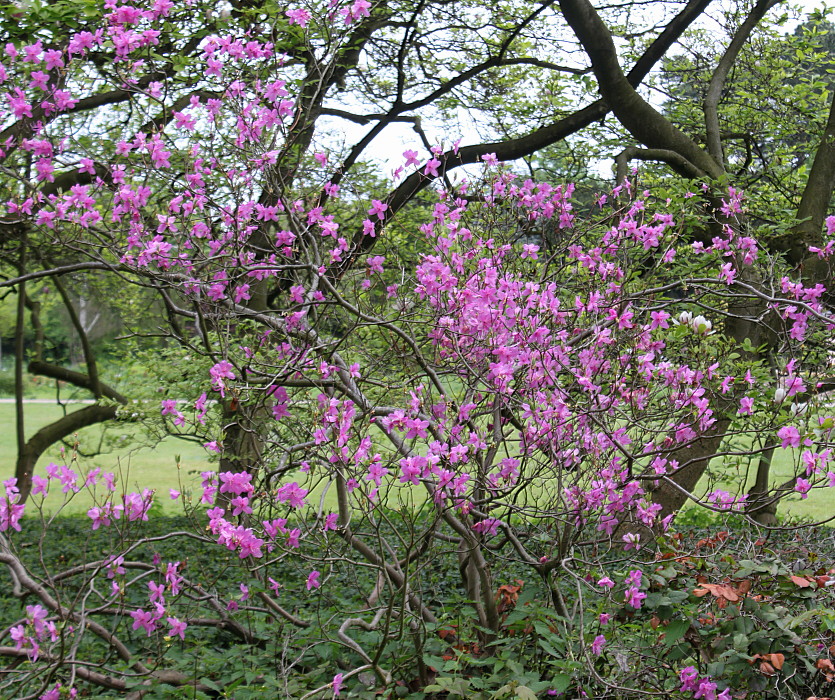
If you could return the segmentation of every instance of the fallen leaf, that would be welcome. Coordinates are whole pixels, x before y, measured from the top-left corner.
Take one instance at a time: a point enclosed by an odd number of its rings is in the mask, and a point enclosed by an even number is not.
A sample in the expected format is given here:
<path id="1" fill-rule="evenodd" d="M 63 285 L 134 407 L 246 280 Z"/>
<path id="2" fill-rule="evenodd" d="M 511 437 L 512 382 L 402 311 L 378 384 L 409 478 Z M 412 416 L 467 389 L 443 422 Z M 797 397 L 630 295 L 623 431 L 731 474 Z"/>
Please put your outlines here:
<path id="1" fill-rule="evenodd" d="M 773 667 L 778 670 L 782 670 L 785 658 L 782 653 L 771 653 L 762 657 L 767 658 Z"/>
<path id="2" fill-rule="evenodd" d="M 822 671 L 826 671 L 835 672 L 835 666 L 831 660 L 827 659 L 819 659 L 815 662 L 815 666 Z"/>

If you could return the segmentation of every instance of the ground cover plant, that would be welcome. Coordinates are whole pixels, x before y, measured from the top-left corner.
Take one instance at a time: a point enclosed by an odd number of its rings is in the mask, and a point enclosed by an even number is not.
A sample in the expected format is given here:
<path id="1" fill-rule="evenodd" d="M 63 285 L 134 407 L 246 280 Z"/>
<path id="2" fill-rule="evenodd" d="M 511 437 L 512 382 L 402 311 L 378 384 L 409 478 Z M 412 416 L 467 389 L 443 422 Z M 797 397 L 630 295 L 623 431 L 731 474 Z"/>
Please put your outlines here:
<path id="1" fill-rule="evenodd" d="M 605 19 L 621 30 L 619 11 L 576 0 L 494 8 L 437 3 L 234 4 L 225 9 L 155 0 L 146 4 L 64 2 L 7 11 L 2 66 L 2 173 L 10 192 L 2 222 L 2 282 L 15 299 L 15 469 L 0 498 L 0 557 L 16 607 L 0 631 L 0 692 L 19 697 L 336 697 L 632 697 L 643 694 L 726 699 L 767 692 L 788 697 L 822 697 L 831 687 L 832 567 L 826 553 L 779 532 L 773 509 L 787 493 L 801 499 L 834 486 L 830 363 L 833 322 L 827 290 L 835 224 L 828 211 L 835 179 L 835 108 L 819 123 L 820 142 L 798 185 L 747 197 L 741 187 L 782 163 L 755 134 L 741 141 L 761 158 L 754 173 L 721 126 L 740 120 L 721 95 L 752 90 L 729 79 L 775 2 L 727 16 L 730 36 L 704 91 L 702 136 L 681 116 L 681 130 L 634 89 L 707 5 L 689 2 L 646 45 L 627 27 L 638 62 L 627 74 Z M 569 94 L 594 83 L 602 98 L 528 134 L 474 146 L 429 141 L 418 111 L 429 103 L 443 113 L 460 87 L 470 99 L 489 97 L 495 69 L 508 69 L 499 84 L 526 92 L 518 67 L 544 72 Z M 116 466 L 89 464 L 71 449 L 39 474 L 34 467 L 47 449 L 88 426 L 121 422 L 158 437 L 169 434 L 202 446 L 214 458 L 193 488 L 137 484 Z M 584 201 L 572 185 L 520 175 L 501 160 L 532 154 L 609 113 L 628 134 L 614 186 Z M 117 296 L 135 323 L 124 340 L 143 378 L 117 385 L 107 375 L 71 281 L 79 277 L 99 294 Z M 22 371 L 84 388 L 94 400 L 27 434 Z M 358 159 L 381 129 L 404 119 L 425 139 L 425 152 L 403 151 L 390 184 L 368 177 Z M 701 512 L 733 514 L 747 524 L 688 538 L 670 528 L 685 503 Z M 62 363 L 44 322 L 47 303 L 60 303 L 83 361 L 75 368 Z M 370 132 L 341 153 L 322 138 L 322 116 L 359 120 Z M 587 63 L 559 65 L 537 54 L 543 36 L 568 41 Z M 90 506 L 77 520 L 58 520 L 45 506 L 83 496 Z M 828 87 L 814 80 L 802 94 L 809 109 L 826 111 Z M 358 116 L 328 101 L 348 90 L 374 112 Z M 629 171 L 633 159 L 660 161 L 679 177 Z M 537 115 L 554 106 L 547 100 L 516 110 Z M 165 500 L 182 508 L 181 520 L 162 514 Z M 465 177 L 451 177 L 458 166 L 476 163 Z M 773 462 L 788 472 L 775 483 Z"/>

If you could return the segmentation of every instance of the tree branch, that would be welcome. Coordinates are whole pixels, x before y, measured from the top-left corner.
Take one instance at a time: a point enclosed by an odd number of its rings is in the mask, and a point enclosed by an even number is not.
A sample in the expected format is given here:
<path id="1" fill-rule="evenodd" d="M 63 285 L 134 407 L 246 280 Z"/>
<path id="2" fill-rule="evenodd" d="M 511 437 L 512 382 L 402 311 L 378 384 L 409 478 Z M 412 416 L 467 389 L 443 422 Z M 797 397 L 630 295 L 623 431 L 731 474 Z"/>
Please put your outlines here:
<path id="1" fill-rule="evenodd" d="M 564 17 L 576 35 L 589 58 L 602 95 L 620 122 L 632 136 L 650 148 L 670 150 L 678 153 L 685 159 L 714 179 L 720 179 L 724 172 L 705 151 L 640 96 L 622 71 L 611 33 L 588 0 L 559 0 Z"/>
<path id="2" fill-rule="evenodd" d="M 643 149 L 631 146 L 626 148 L 615 157 L 616 169 L 616 183 L 621 184 L 627 176 L 629 160 L 655 161 L 663 162 L 669 165 L 677 172 L 691 179 L 699 179 L 704 178 L 706 174 L 677 152 L 665 149 Z"/>
<path id="3" fill-rule="evenodd" d="M 727 77 L 738 56 L 740 51 L 754 29 L 762 19 L 766 12 L 782 0 L 759 0 L 756 4 L 737 31 L 713 73 L 704 100 L 703 107 L 706 129 L 706 140 L 707 150 L 717 164 L 724 170 L 724 158 L 721 140 L 718 112 L 718 106 Z"/>
<path id="4" fill-rule="evenodd" d="M 601 119 L 610 111 L 605 99 L 600 99 L 553 123 L 536 130 L 524 136 L 503 141 L 466 146 L 457 151 L 450 150 L 437 157 L 441 162 L 441 169 L 445 172 L 461 166 L 480 162 L 482 156 L 494 152 L 499 160 L 509 161 L 528 156 L 573 134 Z M 628 84 L 638 86 L 650 71 L 688 27 L 701 15 L 712 0 L 691 0 L 684 8 L 665 28 L 646 50 L 626 76 Z M 398 212 L 421 191 L 436 179 L 416 170 L 390 193 L 386 200 L 388 207 L 383 219 L 375 222 L 375 230 L 378 234 Z M 353 252 L 331 276 L 338 279 L 350 268 L 359 256 L 373 249 L 377 237 L 366 236 L 359 229 L 353 236 Z M 408 108 L 413 108 L 417 103 L 411 103 Z"/>

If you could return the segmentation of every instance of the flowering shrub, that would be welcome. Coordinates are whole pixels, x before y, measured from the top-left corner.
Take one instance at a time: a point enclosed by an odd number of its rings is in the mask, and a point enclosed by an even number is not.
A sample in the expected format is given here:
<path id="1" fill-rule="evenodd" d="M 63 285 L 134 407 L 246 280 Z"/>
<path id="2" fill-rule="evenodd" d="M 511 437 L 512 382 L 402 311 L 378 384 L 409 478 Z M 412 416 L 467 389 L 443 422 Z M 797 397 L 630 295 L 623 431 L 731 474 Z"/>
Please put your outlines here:
<path id="1" fill-rule="evenodd" d="M 558 680 L 553 686 L 542 672 L 506 691 L 558 692 L 619 683 L 596 670 L 624 629 L 650 606 L 653 573 L 644 559 L 687 499 L 714 512 L 746 507 L 746 480 L 704 472 L 709 459 L 743 460 L 753 449 L 790 451 L 797 469 L 789 489 L 803 494 L 832 484 L 830 433 L 835 421 L 814 398 L 821 353 L 814 341 L 832 329 L 819 285 L 811 288 L 780 272 L 747 230 L 742 192 L 702 190 L 722 202 L 715 215 L 705 214 L 700 196 L 662 202 L 628 182 L 579 213 L 570 187 L 522 179 L 486 155 L 480 179 L 439 191 L 433 209 L 410 235 L 428 249 L 412 266 L 385 237 L 387 202 L 340 196 L 338 174 L 324 152 L 303 163 L 291 125 L 307 116 L 300 66 L 264 32 L 210 33 L 198 42 L 206 70 L 195 85 L 144 79 L 175 5 L 161 0 L 137 7 L 107 2 L 101 29 L 74 33 L 59 51 L 36 42 L 5 47 L 3 121 L 15 127 L 1 149 L 6 168 L 19 174 L 4 211 L 32 235 L 78 256 L 77 269 L 101 270 L 158 291 L 171 320 L 168 334 L 183 350 L 184 384 L 153 408 L 172 433 L 199 439 L 219 464 L 175 493 L 190 519 L 188 528 L 152 536 L 143 533 L 159 497 L 150 484 L 131 491 L 112 474 L 82 469 L 75 460 L 5 482 L 0 505 L 0 561 L 8 567 L 16 595 L 38 600 L 4 631 L 0 653 L 16 667 L 2 682 L 17 695 L 52 697 L 94 687 L 122 694 L 145 682 L 206 694 L 213 686 L 167 650 L 205 642 L 205 627 L 256 650 L 280 632 L 286 637 L 271 663 L 290 697 L 353 692 L 453 692 L 443 664 L 422 660 L 440 645 L 455 650 L 449 661 L 476 665 L 500 646 L 524 645 L 530 622 Z M 27 513 L 38 514 L 46 493 L 90 494 L 89 528 L 112 536 L 110 547 L 56 572 L 37 572 L 23 550 Z M 86 63 L 103 56 L 113 63 L 112 83 L 95 87 L 128 93 L 133 108 L 152 122 L 110 119 L 94 158 L 74 111 L 83 103 Z M 646 687 L 724 700 L 732 693 L 694 665 L 697 648 L 660 670 L 650 659 L 628 658 L 660 676 Z M 168 539 L 212 546 L 225 554 L 223 575 L 194 572 L 182 558 L 147 558 L 147 548 Z M 508 562 L 541 586 L 532 614 L 503 600 L 497 569 Z M 334 42 L 351 42 L 354 24 L 370 17 L 369 2 L 334 3 Z M 742 316 L 754 331 L 777 335 L 773 369 L 752 341 L 721 332 L 724 321 Z M 351 572 L 366 594 L 346 612 L 327 607 L 336 582 Z M 292 32 L 305 29 L 309 48 L 323 43 L 306 8 L 285 11 Z M 407 150 L 402 168 L 438 178 L 440 144 L 424 160 Z M 440 561 L 461 589 L 436 595 L 425 580 Z M 683 221 L 717 229 L 711 240 L 693 240 Z M 176 109 L 153 114 L 168 89 L 176 93 Z M 312 649 L 310 639 L 331 642 L 348 657 Z M 307 180 L 288 186 L 285 171 L 305 166 Z M 453 602 L 470 628 L 447 626 Z M 588 622 L 574 596 L 601 610 Z M 520 675 L 509 661 L 490 682 Z M 4 283 L 25 294 L 25 273 Z M 292 580 L 298 595 L 286 604 L 282 592 Z M 468 668 L 468 693 L 482 690 Z"/>

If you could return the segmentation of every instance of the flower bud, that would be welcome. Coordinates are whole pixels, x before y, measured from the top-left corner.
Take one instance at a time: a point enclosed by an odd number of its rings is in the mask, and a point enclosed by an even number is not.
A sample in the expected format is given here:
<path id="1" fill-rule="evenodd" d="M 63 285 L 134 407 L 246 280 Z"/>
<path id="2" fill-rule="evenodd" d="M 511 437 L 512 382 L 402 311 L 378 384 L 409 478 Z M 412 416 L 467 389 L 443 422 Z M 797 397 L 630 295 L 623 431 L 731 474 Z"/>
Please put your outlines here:
<path id="1" fill-rule="evenodd" d="M 697 333 L 703 335 L 709 334 L 712 328 L 712 323 L 703 316 L 699 315 L 692 319 L 690 323 L 691 328 Z"/>

